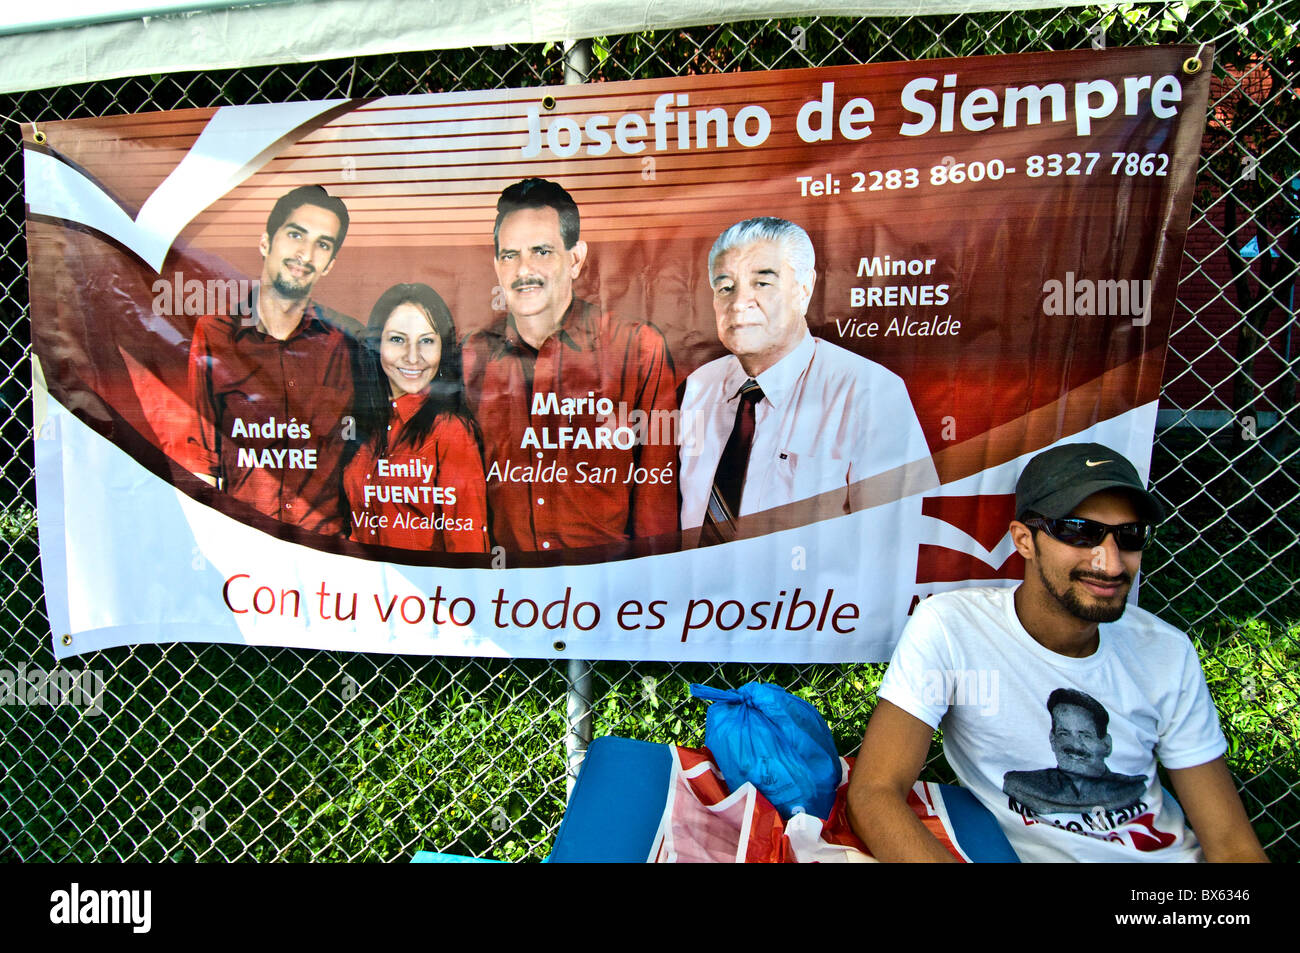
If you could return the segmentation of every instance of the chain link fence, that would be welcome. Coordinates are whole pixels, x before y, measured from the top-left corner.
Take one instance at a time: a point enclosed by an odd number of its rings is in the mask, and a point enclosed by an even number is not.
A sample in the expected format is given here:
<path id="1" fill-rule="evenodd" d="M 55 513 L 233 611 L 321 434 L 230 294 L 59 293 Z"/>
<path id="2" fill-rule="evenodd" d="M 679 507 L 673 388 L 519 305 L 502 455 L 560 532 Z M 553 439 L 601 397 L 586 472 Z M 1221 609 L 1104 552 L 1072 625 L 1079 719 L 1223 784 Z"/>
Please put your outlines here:
<path id="1" fill-rule="evenodd" d="M 385 656 L 236 646 L 178 644 L 105 650 L 55 668 L 42 596 L 35 518 L 21 146 L 15 133 L 3 166 L 5 197 L 0 219 L 1 442 L 12 454 L 0 470 L 3 671 L 99 672 L 103 713 L 61 706 L 0 706 L 0 857 L 28 860 L 399 860 L 423 848 L 512 860 L 545 857 L 564 808 L 567 742 L 575 738 L 572 684 L 589 694 L 591 732 L 702 744 L 704 706 L 688 698 L 690 680 L 732 687 L 756 677 L 781 683 L 811 701 L 828 717 L 842 752 L 852 753 L 863 733 L 882 665 L 705 665 L 574 663 Z M 1230 741 L 1229 759 L 1262 842 L 1277 860 L 1300 858 L 1300 767 L 1296 759 L 1300 600 L 1296 590 L 1300 486 L 1293 325 L 1300 145 L 1295 5 L 1296 3 L 1159 4 L 935 17 L 758 21 L 594 39 L 587 60 L 593 81 L 954 56 L 1177 42 L 1217 44 L 1212 104 L 1164 385 L 1153 469 L 1153 486 L 1174 514 L 1144 566 L 1143 605 L 1194 634 Z M 222 105 L 563 83 L 565 48 L 551 44 L 407 54 L 212 73 L 147 76 L 0 97 L 0 114 L 23 122 Z M 927 776 L 950 781 L 936 745 Z"/>

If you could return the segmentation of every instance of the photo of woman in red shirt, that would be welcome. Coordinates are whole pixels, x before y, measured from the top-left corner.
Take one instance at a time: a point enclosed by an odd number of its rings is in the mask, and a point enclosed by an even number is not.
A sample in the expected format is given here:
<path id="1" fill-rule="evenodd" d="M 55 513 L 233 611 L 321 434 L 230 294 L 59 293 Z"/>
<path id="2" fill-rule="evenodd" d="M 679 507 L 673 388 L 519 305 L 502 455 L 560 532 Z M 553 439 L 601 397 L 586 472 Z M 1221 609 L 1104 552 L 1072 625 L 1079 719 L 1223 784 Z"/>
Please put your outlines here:
<path id="1" fill-rule="evenodd" d="M 425 284 L 409 283 L 388 288 L 373 307 L 360 351 L 356 379 L 356 411 L 358 449 L 345 468 L 343 482 L 351 519 L 351 537 L 354 541 L 413 550 L 440 552 L 486 552 L 488 548 L 485 477 L 478 429 L 465 404 L 460 351 L 451 313 L 437 292 Z"/>

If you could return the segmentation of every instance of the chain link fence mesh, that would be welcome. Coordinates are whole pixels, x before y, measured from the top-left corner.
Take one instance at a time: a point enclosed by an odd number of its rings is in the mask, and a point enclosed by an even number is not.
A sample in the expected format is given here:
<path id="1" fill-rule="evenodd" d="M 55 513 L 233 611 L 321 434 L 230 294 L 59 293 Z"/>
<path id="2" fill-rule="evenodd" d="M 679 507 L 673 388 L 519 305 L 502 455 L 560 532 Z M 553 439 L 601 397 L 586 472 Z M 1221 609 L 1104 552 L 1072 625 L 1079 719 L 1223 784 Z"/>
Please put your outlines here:
<path id="1" fill-rule="evenodd" d="M 1173 514 L 1144 566 L 1143 605 L 1194 634 L 1230 741 L 1229 758 L 1259 837 L 1277 860 L 1300 858 L 1300 773 L 1296 758 L 1300 601 L 1296 592 L 1300 483 L 1294 323 L 1300 154 L 1295 3 L 1169 4 L 880 19 L 817 18 L 749 22 L 598 38 L 591 43 L 592 81 L 1154 43 L 1216 43 L 1213 100 L 1165 378 L 1152 481 Z M 102 715 L 64 706 L 0 706 L 0 856 L 25 860 L 399 860 L 421 848 L 513 860 L 546 856 L 565 800 L 568 685 L 562 662 L 400 657 L 236 646 L 175 644 L 102 650 L 63 667 L 98 671 L 103 679 Z M 566 72 L 563 46 L 547 44 L 394 55 L 218 72 L 145 76 L 0 97 L 0 114 L 25 122 L 152 110 L 562 83 Z M 0 441 L 11 454 L 0 470 L 0 572 L 3 585 L 1 670 L 56 670 L 42 595 L 35 517 L 21 146 L 15 133 L 3 166 L 5 198 L 0 217 Z M 593 733 L 702 744 L 704 706 L 688 697 L 691 680 L 733 687 L 756 677 L 777 682 L 815 703 L 831 723 L 842 753 L 851 753 L 862 736 L 883 666 L 600 663 L 590 666 Z M 926 776 L 951 781 L 936 744 Z"/>

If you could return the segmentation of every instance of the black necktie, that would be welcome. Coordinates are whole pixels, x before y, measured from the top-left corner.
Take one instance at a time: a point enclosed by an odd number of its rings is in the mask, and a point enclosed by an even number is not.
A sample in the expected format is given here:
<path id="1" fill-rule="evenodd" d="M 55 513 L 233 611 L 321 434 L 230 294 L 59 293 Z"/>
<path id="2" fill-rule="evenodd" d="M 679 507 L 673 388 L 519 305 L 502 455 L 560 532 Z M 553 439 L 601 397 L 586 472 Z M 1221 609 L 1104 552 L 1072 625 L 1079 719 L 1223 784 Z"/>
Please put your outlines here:
<path id="1" fill-rule="evenodd" d="M 751 377 L 740 388 L 738 405 L 732 430 L 715 472 L 708 515 L 717 523 L 734 521 L 739 512 L 755 428 L 755 405 L 765 396 L 758 383 Z"/>

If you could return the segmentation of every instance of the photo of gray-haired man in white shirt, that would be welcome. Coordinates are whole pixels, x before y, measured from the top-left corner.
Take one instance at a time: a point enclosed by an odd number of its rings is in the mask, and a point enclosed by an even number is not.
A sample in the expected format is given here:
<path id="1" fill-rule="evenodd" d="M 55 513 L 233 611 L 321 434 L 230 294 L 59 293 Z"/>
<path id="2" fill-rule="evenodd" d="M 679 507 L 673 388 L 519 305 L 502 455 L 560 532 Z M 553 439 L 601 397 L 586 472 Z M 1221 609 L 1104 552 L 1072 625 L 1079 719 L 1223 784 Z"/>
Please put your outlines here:
<path id="1" fill-rule="evenodd" d="M 682 403 L 681 526 L 688 533 L 700 527 L 700 543 L 717 543 L 846 514 L 938 486 L 938 481 L 927 443 L 902 378 L 882 366 L 810 333 L 806 316 L 816 279 L 814 247 L 806 232 L 795 223 L 767 216 L 739 222 L 722 232 L 710 251 L 708 268 L 719 340 L 730 353 L 697 369 L 688 378 Z M 767 518 L 745 519 L 763 512 Z"/>

